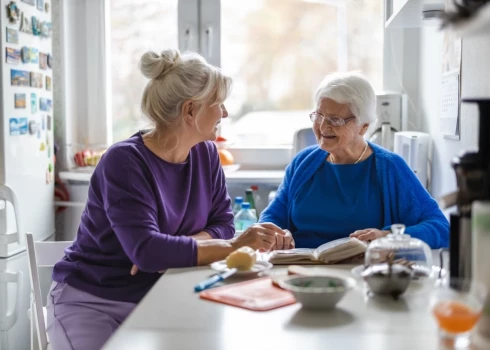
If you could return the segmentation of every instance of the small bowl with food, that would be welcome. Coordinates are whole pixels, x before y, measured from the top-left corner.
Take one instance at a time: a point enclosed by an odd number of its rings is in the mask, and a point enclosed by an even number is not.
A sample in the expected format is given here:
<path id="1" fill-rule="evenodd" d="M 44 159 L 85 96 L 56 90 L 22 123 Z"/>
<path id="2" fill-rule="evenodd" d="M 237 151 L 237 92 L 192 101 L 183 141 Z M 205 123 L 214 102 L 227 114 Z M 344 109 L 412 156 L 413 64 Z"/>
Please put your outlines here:
<path id="1" fill-rule="evenodd" d="M 321 276 L 291 276 L 291 277 L 278 282 L 280 287 L 284 289 L 292 292 L 298 302 L 302 304 L 303 307 L 308 309 L 331 310 L 335 308 L 338 303 L 346 294 L 346 293 L 354 288 L 356 284 L 355 280 L 351 278 L 346 278 L 338 276 L 329 276 L 323 275 Z"/>

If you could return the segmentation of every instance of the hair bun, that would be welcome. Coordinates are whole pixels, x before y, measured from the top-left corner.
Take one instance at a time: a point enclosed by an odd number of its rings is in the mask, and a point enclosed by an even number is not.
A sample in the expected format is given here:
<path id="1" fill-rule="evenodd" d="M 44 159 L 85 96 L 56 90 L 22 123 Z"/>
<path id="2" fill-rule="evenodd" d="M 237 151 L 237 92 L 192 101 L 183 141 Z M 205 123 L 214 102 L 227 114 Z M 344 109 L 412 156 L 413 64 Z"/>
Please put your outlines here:
<path id="1" fill-rule="evenodd" d="M 173 49 L 163 50 L 160 54 L 150 51 L 146 52 L 142 57 L 139 64 L 141 72 L 146 78 L 151 79 L 158 79 L 163 77 L 171 70 L 177 65 L 180 58 L 180 51 Z"/>

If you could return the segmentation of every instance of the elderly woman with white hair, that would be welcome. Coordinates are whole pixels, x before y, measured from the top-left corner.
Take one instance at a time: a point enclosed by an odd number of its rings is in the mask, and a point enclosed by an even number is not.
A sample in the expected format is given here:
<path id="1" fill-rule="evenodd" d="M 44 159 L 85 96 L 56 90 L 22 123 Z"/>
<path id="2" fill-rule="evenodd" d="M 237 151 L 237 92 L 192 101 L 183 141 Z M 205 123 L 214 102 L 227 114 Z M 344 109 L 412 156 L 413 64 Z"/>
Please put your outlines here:
<path id="1" fill-rule="evenodd" d="M 336 73 L 327 76 L 321 83 L 315 94 L 315 111 L 310 114 L 318 144 L 305 149 L 298 154 L 287 168 L 285 177 L 274 199 L 261 215 L 260 222 L 271 222 L 292 232 L 296 247 L 315 248 L 326 242 L 348 236 L 368 241 L 387 235 L 393 223 L 405 223 L 407 233 L 426 242 L 433 249 L 448 246 L 449 224 L 435 201 L 425 189 L 403 159 L 396 154 L 365 140 L 364 136 L 370 124 L 376 120 L 376 98 L 372 86 L 362 75 L 355 73 Z M 283 246 L 278 241 L 279 248 L 288 248 Z"/>

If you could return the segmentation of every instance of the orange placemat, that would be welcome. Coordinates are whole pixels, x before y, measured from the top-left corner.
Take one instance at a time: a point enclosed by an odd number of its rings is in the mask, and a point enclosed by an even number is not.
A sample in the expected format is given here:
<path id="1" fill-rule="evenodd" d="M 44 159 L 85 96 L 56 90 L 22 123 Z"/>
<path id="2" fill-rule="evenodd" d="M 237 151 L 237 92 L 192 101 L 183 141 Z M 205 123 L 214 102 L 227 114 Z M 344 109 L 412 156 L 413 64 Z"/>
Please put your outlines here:
<path id="1" fill-rule="evenodd" d="M 256 279 L 219 287 L 201 292 L 200 298 L 214 301 L 247 309 L 257 311 L 265 311 L 296 303 L 294 296 L 290 292 L 274 286 L 270 277 L 264 277 Z"/>

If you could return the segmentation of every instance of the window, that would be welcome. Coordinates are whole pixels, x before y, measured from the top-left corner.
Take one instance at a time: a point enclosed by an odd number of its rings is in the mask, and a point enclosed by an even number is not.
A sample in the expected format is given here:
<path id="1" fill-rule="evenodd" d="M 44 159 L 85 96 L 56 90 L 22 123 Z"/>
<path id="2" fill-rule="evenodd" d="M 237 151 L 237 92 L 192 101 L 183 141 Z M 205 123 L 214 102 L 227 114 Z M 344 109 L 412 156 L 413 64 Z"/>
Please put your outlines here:
<path id="1" fill-rule="evenodd" d="M 258 146 L 291 145 L 296 130 L 312 126 L 308 116 L 313 107 L 313 95 L 317 86 L 327 73 L 339 70 L 360 70 L 366 74 L 376 89 L 382 86 L 383 1 L 377 0 L 241 0 L 221 0 L 221 61 L 224 72 L 232 76 L 234 81 L 233 93 L 226 105 L 231 117 L 224 127 L 223 134 L 231 134 L 237 145 Z"/>
<path id="2" fill-rule="evenodd" d="M 375 88 L 380 89 L 382 85 L 383 22 L 383 1 L 370 0 L 148 0 L 141 2 L 126 0 L 110 0 L 111 61 L 113 141 L 121 140 L 148 124 L 140 110 L 140 99 L 145 83 L 137 65 L 142 54 L 149 49 L 156 51 L 170 47 L 199 51 L 212 63 L 221 65 L 224 72 L 235 80 L 232 94 L 226 104 L 230 117 L 222 123 L 222 135 L 235 141 L 235 147 L 276 147 L 291 146 L 295 130 L 312 126 L 307 114 L 313 109 L 313 94 L 318 84 L 327 73 L 339 70 L 360 70 L 366 74 Z"/>
<path id="3" fill-rule="evenodd" d="M 127 0 L 110 0 L 111 79 L 112 91 L 110 95 L 112 99 L 112 119 L 113 141 L 116 142 L 129 137 L 138 130 L 143 128 L 149 124 L 141 113 L 140 102 L 143 90 L 147 80 L 141 73 L 137 66 L 142 54 L 148 50 L 152 50 L 157 52 L 170 47 L 178 48 L 177 39 L 177 10 L 178 0 L 145 0 L 144 2 Z"/>

